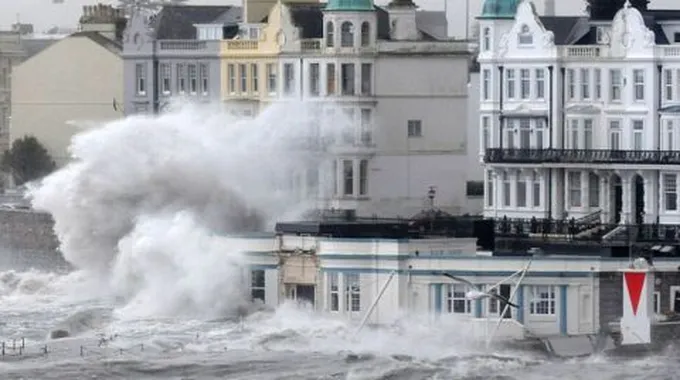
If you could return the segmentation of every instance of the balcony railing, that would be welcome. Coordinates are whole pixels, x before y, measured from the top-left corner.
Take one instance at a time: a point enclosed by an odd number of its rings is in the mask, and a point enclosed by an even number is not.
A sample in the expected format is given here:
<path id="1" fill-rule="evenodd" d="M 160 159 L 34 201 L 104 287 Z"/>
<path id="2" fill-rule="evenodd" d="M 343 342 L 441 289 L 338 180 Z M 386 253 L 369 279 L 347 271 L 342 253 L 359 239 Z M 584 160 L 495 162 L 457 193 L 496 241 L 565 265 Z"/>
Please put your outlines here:
<path id="1" fill-rule="evenodd" d="M 304 51 L 311 51 L 320 50 L 322 46 L 322 39 L 305 39 L 301 40 L 301 49 Z"/>
<path id="2" fill-rule="evenodd" d="M 160 41 L 160 50 L 203 50 L 207 48 L 207 41 L 176 40 L 178 41 Z"/>
<path id="3" fill-rule="evenodd" d="M 230 40 L 226 41 L 227 50 L 257 50 L 259 46 L 259 41 L 255 40 Z"/>
<path id="4" fill-rule="evenodd" d="M 502 218 L 494 221 L 494 234 L 496 238 L 516 240 L 550 241 L 554 242 L 567 241 L 575 243 L 584 242 L 604 242 L 605 235 L 609 235 L 606 240 L 610 243 L 629 244 L 635 243 L 658 244 L 677 244 L 680 237 L 680 225 L 646 224 L 628 225 L 621 229 L 622 225 L 617 223 L 601 223 L 595 220 L 572 219 L 564 220 L 540 219 L 536 218 L 528 219 L 518 219 Z M 625 233 L 608 234 L 618 228 Z"/>
<path id="5" fill-rule="evenodd" d="M 657 165 L 661 164 L 676 165 L 680 164 L 680 151 L 623 150 L 581 149 L 518 149 L 493 148 L 485 150 L 484 163 L 507 163 L 522 164 L 545 163 L 564 163 L 613 164 L 642 164 Z"/>

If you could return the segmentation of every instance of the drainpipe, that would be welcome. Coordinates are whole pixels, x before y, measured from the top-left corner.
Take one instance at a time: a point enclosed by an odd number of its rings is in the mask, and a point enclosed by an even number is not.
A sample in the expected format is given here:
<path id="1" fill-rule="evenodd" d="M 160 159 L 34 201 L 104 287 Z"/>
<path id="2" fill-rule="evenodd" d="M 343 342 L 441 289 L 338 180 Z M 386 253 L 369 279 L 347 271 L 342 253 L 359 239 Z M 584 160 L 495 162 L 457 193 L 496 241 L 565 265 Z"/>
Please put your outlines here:
<path id="1" fill-rule="evenodd" d="M 554 87 L 554 67 L 551 65 L 548 66 L 549 76 L 549 109 L 548 120 L 549 144 L 548 148 L 551 149 L 553 148 L 553 126 L 554 120 L 553 116 L 554 100 L 554 93 L 553 95 Z M 547 218 L 552 220 L 552 183 L 553 171 L 552 167 L 548 167 L 547 190 L 548 195 L 547 206 Z"/>
<path id="2" fill-rule="evenodd" d="M 157 55 L 157 47 L 160 41 L 155 40 L 153 44 L 152 53 L 152 90 L 152 104 L 153 114 L 158 115 L 160 107 L 159 100 L 159 63 Z"/>
<path id="3" fill-rule="evenodd" d="M 662 127 L 661 116 L 660 111 L 662 107 L 664 90 L 663 85 L 663 65 L 657 65 L 658 75 L 658 83 L 659 93 L 657 115 L 657 145 L 658 157 L 661 157 L 661 147 Z M 656 223 L 659 224 L 661 211 L 661 200 L 659 196 L 659 192 L 658 190 L 654 193 L 657 200 L 657 212 Z M 662 186 L 661 181 L 662 181 L 661 172 L 660 168 L 657 172 L 657 186 Z M 659 168 L 662 166 L 658 166 Z"/>
<path id="4" fill-rule="evenodd" d="M 561 104 L 561 114 L 562 118 L 561 123 L 562 127 L 562 131 L 561 135 L 562 135 L 561 143 L 559 145 L 560 149 L 565 149 L 566 131 L 566 112 L 565 108 L 566 100 L 566 88 L 565 86 L 566 82 L 566 78 L 565 67 L 560 68 L 561 76 L 562 95 Z"/>
<path id="5" fill-rule="evenodd" d="M 499 118 L 498 116 L 499 124 L 499 147 L 502 155 L 503 143 L 503 118 L 504 120 L 503 113 L 503 103 L 504 81 L 504 68 L 503 64 L 498 66 L 499 74 Z"/>
<path id="6" fill-rule="evenodd" d="M 304 83 L 304 74 L 303 59 L 302 56 L 299 60 L 299 65 L 300 81 L 299 79 L 300 86 L 300 90 L 299 99 L 302 101 L 304 98 L 304 90 L 305 92 Z"/>
<path id="7" fill-rule="evenodd" d="M 561 102 L 561 124 L 562 128 L 561 135 L 561 142 L 559 145 L 560 149 L 564 150 L 566 146 L 566 102 L 566 71 L 564 67 L 560 67 L 561 77 L 561 95 L 562 93 L 560 104 Z M 563 219 L 565 215 L 566 203 L 566 198 L 565 194 L 566 190 L 566 181 L 564 180 L 565 174 L 565 170 L 563 169 L 558 173 L 563 177 L 562 192 L 560 197 L 562 201 L 561 215 L 556 216 L 560 219 Z"/>

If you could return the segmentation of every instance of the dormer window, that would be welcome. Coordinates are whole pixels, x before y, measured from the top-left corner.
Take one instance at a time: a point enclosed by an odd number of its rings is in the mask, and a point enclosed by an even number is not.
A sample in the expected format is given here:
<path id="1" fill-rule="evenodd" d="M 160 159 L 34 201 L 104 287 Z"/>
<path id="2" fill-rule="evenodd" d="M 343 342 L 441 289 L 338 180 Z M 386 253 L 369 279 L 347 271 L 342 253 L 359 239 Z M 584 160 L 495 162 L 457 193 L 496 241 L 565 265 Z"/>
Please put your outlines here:
<path id="1" fill-rule="evenodd" d="M 526 25 L 522 25 L 520 32 L 518 36 L 518 43 L 521 45 L 531 45 L 533 42 L 533 36 L 528 26 Z"/>
<path id="2" fill-rule="evenodd" d="M 607 44 L 608 42 L 608 35 L 609 31 L 607 27 L 602 26 L 598 26 L 595 30 L 596 30 L 596 43 L 599 44 Z"/>
<path id="3" fill-rule="evenodd" d="M 490 31 L 490 27 L 489 29 L 488 27 L 483 29 L 482 42 L 483 50 L 486 51 L 490 50 L 490 38 L 491 40 Z"/>
<path id="4" fill-rule="evenodd" d="M 369 22 L 365 21 L 362 23 L 361 30 L 361 46 L 369 46 L 370 44 L 370 26 Z"/>
<path id="5" fill-rule="evenodd" d="M 346 21 L 341 24 L 341 47 L 353 47 L 354 43 L 354 25 L 350 22 Z"/>
<path id="6" fill-rule="evenodd" d="M 222 26 L 220 25 L 194 25 L 197 29 L 197 40 L 218 40 L 222 39 L 223 35 Z"/>
<path id="7" fill-rule="evenodd" d="M 329 21 L 326 24 L 326 46 L 329 47 L 334 47 L 334 26 L 333 22 Z"/>

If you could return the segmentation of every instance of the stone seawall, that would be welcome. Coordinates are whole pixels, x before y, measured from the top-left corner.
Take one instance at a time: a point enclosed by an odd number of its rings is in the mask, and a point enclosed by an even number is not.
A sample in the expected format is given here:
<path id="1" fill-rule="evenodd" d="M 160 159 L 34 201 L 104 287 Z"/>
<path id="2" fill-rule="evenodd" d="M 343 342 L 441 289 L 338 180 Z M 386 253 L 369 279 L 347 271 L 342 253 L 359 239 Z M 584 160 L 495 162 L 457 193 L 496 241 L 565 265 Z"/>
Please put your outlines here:
<path id="1" fill-rule="evenodd" d="M 0 210 L 0 247 L 11 250 L 22 251 L 56 252 L 58 248 L 58 241 L 53 231 L 53 219 L 49 214 L 39 212 L 20 210 Z"/>

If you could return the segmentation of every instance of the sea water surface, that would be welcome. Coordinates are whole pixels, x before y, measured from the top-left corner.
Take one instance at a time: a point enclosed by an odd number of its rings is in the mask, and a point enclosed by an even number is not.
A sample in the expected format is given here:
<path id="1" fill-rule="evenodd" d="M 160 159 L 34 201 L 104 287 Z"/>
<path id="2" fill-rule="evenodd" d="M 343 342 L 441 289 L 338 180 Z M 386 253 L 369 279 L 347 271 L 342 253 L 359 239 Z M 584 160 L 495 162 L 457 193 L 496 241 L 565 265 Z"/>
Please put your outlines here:
<path id="1" fill-rule="evenodd" d="M 33 208 L 52 214 L 63 259 L 50 252 L 23 252 L 0 247 L 0 341 L 5 341 L 0 356 L 0 379 L 423 379 L 677 379 L 680 368 L 677 355 L 671 353 L 641 358 L 621 360 L 600 356 L 581 359 L 559 360 L 528 352 L 473 348 L 462 321 L 444 318 L 435 323 L 423 315 L 396 316 L 393 324 L 381 330 L 357 330 L 357 323 L 320 315 L 300 305 L 285 304 L 274 310 L 255 310 L 244 295 L 250 292 L 242 275 L 249 263 L 242 253 L 249 247 L 224 237 L 231 234 L 270 229 L 275 221 L 298 219 L 303 210 L 324 205 L 310 204 L 297 185 L 303 183 L 321 198 L 331 193 L 334 176 L 329 149 L 352 125 L 337 112 L 329 113 L 309 105 L 288 103 L 271 106 L 255 118 L 237 118 L 222 109 L 174 104 L 160 117 L 133 116 L 91 128 L 73 138 L 70 150 L 73 162 L 29 188 Z"/>
<path id="2" fill-rule="evenodd" d="M 369 379 L 676 379 L 680 364 L 677 353 L 667 353 L 655 356 L 621 359 L 602 356 L 574 359 L 549 358 L 537 353 L 506 350 L 493 346 L 487 351 L 475 348 L 464 334 L 464 322 L 454 320 L 435 323 L 424 318 L 405 317 L 395 326 L 378 331 L 367 329 L 355 334 L 358 324 L 316 314 L 303 305 L 285 304 L 273 311 L 256 312 L 243 318 L 233 317 L 210 319 L 191 317 L 148 316 L 142 317 L 127 313 L 120 301 L 84 296 L 91 280 L 79 272 L 62 273 L 22 268 L 18 270 L 6 270 L 0 274 L 0 336 L 5 342 L 5 354 L 0 359 L 0 379 Z M 49 339 L 50 332 L 60 329 L 68 330 L 73 336 L 61 339 Z"/>

